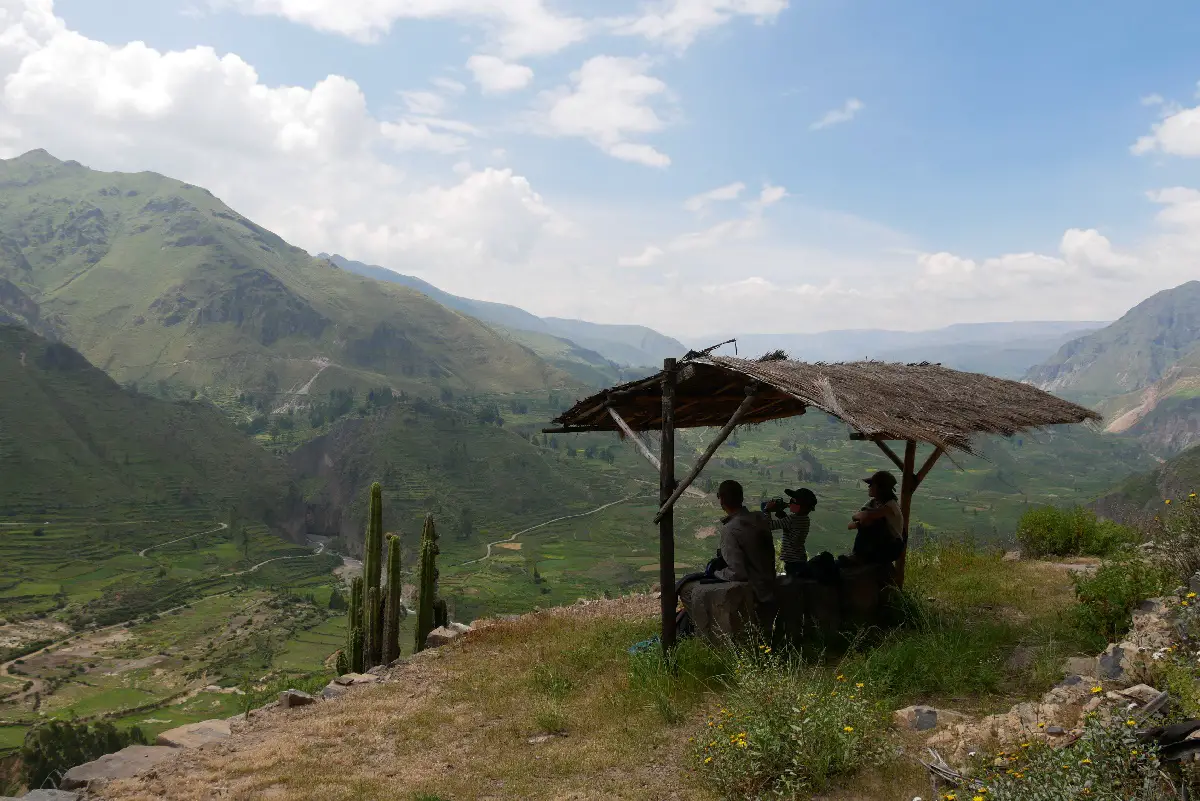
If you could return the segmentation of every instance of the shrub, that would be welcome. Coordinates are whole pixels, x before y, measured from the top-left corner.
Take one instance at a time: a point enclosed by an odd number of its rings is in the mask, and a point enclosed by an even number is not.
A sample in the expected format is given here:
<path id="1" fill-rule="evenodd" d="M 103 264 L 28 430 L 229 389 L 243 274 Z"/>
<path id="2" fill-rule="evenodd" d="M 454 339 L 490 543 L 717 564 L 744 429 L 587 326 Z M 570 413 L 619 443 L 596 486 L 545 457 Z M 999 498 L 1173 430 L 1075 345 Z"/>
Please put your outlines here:
<path id="1" fill-rule="evenodd" d="M 828 788 L 833 779 L 853 772 L 863 766 L 885 763 L 889 753 L 887 714 L 866 686 L 848 677 L 804 664 L 794 655 L 779 655 L 763 644 L 757 649 L 740 649 L 722 708 L 708 720 L 702 731 L 692 739 L 694 758 L 709 784 L 724 798 L 807 798 Z"/>
<path id="2" fill-rule="evenodd" d="M 130 744 L 146 744 L 146 738 L 136 726 L 122 732 L 106 721 L 91 726 L 60 721 L 51 722 L 33 727 L 26 735 L 20 754 L 23 781 L 31 788 L 40 788 L 49 780 L 55 780 L 72 767 L 120 750 Z"/>
<path id="3" fill-rule="evenodd" d="M 1079 605 L 1075 610 L 1078 622 L 1085 631 L 1103 638 L 1105 642 L 1114 641 L 1128 630 L 1133 609 L 1143 600 L 1161 594 L 1170 582 L 1169 574 L 1165 569 L 1152 565 L 1140 556 L 1129 555 L 1103 564 L 1093 575 L 1081 574 L 1073 577 Z"/>
<path id="4" fill-rule="evenodd" d="M 950 795 L 963 799 L 983 797 L 992 801 L 1062 801 L 1066 799 L 1094 799 L 1098 801 L 1156 801 L 1176 797 L 1175 791 L 1163 776 L 1155 747 L 1139 742 L 1131 720 L 1116 720 L 1106 724 L 1094 713 L 1086 720 L 1083 736 L 1069 748 L 1056 748 L 1044 743 L 1031 743 L 1013 753 L 1000 752 L 979 779 L 987 789 L 983 792 L 959 791 Z"/>
<path id="5" fill-rule="evenodd" d="M 1169 499 L 1164 503 L 1164 513 L 1156 517 L 1152 523 L 1150 536 L 1155 544 L 1155 558 L 1170 567 L 1177 580 L 1184 582 L 1200 569 L 1200 499 L 1193 491 L 1187 497 L 1174 502 Z"/>
<path id="6" fill-rule="evenodd" d="M 1046 506 L 1029 510 L 1022 515 L 1017 527 L 1017 539 L 1025 556 L 1036 557 L 1049 555 L 1066 556 L 1082 555 L 1099 557 L 1112 555 L 1136 543 L 1138 539 L 1136 532 L 1130 528 L 1111 521 L 1099 518 L 1089 509 L 1077 505 L 1068 509 Z"/>

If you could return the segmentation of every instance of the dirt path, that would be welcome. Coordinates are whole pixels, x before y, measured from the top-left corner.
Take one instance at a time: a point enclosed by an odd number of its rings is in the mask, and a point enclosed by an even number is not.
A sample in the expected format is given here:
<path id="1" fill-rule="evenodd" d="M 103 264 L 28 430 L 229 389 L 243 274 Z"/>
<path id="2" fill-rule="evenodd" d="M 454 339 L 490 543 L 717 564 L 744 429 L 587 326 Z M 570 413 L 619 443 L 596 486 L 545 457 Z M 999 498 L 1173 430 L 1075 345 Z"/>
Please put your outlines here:
<path id="1" fill-rule="evenodd" d="M 284 394 L 288 396 L 289 400 L 278 408 L 273 411 L 274 415 L 286 412 L 290 408 L 295 407 L 294 398 L 301 396 L 307 396 L 309 393 L 313 384 L 323 371 L 329 367 L 332 363 L 329 359 L 322 357 L 311 359 L 312 364 L 318 365 L 318 370 L 307 382 L 298 388 L 290 390 Z"/>
<path id="2" fill-rule="evenodd" d="M 556 518 L 517 532 L 507 538 L 487 544 L 487 549 L 485 555 L 477 559 L 460 563 L 456 566 L 464 566 L 484 561 L 492 555 L 493 546 L 514 542 L 521 535 L 560 521 L 585 517 L 592 515 L 611 507 L 637 498 L 646 496 L 632 495 L 609 503 L 583 513 Z"/>
<path id="3" fill-rule="evenodd" d="M 278 561 L 294 559 L 311 558 L 322 554 L 325 547 L 325 543 L 321 542 L 314 553 L 302 555 L 278 557 L 266 560 L 257 564 L 252 567 L 242 571 L 234 572 L 223 574 L 219 577 L 229 577 L 243 575 L 254 572 L 263 566 Z"/>
<path id="4" fill-rule="evenodd" d="M 139 552 L 139 556 L 145 558 L 147 551 L 162 547 L 179 542 L 184 541 L 215 532 L 224 530 L 229 528 L 228 523 L 220 523 L 218 527 L 210 530 L 205 531 L 148 547 Z"/>

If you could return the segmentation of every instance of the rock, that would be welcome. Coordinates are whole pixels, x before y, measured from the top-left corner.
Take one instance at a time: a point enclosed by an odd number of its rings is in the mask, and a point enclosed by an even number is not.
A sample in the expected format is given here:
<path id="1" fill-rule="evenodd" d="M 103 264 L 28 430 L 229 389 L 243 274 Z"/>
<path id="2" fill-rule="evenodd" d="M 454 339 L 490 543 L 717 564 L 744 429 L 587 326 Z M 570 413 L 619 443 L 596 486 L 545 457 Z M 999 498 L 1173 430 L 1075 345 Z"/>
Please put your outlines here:
<path id="1" fill-rule="evenodd" d="M 1021 555 L 1020 551 L 1006 551 L 1002 558 L 1002 561 L 1007 562 L 1013 562 L 1021 560 Z"/>
<path id="2" fill-rule="evenodd" d="M 367 674 L 376 678 L 386 670 L 385 666 L 381 665 L 370 668 L 367 672 Z"/>
<path id="3" fill-rule="evenodd" d="M 1197 572 L 1190 577 L 1188 584 L 1190 592 L 1200 593 L 1200 572 Z"/>
<path id="4" fill-rule="evenodd" d="M 94 782 L 100 782 L 114 779 L 131 778 L 148 770 L 169 757 L 179 752 L 175 749 L 163 746 L 152 746 L 132 745 L 112 754 L 106 755 L 98 759 L 72 768 L 65 773 L 60 783 L 60 789 L 69 790 L 88 787 Z"/>
<path id="5" fill-rule="evenodd" d="M 317 701 L 314 697 L 306 693 L 293 689 L 288 689 L 279 694 L 278 704 L 281 708 L 286 709 L 313 704 Z"/>
<path id="6" fill-rule="evenodd" d="M 528 744 L 540 744 L 566 735 L 561 734 L 551 734 L 547 733 L 534 736 L 527 739 Z"/>
<path id="7" fill-rule="evenodd" d="M 1061 736 L 1066 733 L 1064 728 L 1060 726 L 1055 725 L 1053 726 L 1047 726 L 1046 731 L 1047 735 L 1054 736 Z"/>
<path id="8" fill-rule="evenodd" d="M 350 691 L 350 685 L 339 684 L 336 679 L 328 683 L 323 689 L 321 695 L 326 700 L 331 700 L 342 696 Z"/>
<path id="9" fill-rule="evenodd" d="M 182 726 L 160 733 L 156 739 L 156 745 L 177 748 L 194 748 L 227 739 L 231 733 L 229 722 L 222 720 L 210 720 Z"/>
<path id="10" fill-rule="evenodd" d="M 379 679 L 378 675 L 354 673 L 349 673 L 335 678 L 332 682 L 342 686 L 348 686 L 364 684 L 377 683 Z"/>
<path id="11" fill-rule="evenodd" d="M 1132 672 L 1136 669 L 1139 653 L 1137 645 L 1127 642 L 1109 644 L 1104 653 L 1098 657 L 1100 678 L 1112 681 L 1126 681 L 1131 678 Z"/>
<path id="12" fill-rule="evenodd" d="M 923 706 L 910 706 L 893 713 L 893 722 L 896 727 L 905 730 L 920 732 L 932 730 L 940 725 L 946 726 L 966 720 L 964 715 L 956 712 Z"/>
<path id="13" fill-rule="evenodd" d="M 1139 684 L 1134 686 L 1120 691 L 1120 694 L 1137 702 L 1139 706 L 1144 706 L 1155 700 L 1160 695 L 1160 691 L 1146 684 Z"/>
<path id="14" fill-rule="evenodd" d="M 79 801 L 82 797 L 80 793 L 72 791 L 49 789 L 37 789 L 31 791 L 19 799 L 8 797 L 0 797 L 0 801 Z"/>
<path id="15" fill-rule="evenodd" d="M 1023 672 L 1028 670 L 1033 664 L 1036 654 L 1033 649 L 1025 646 L 1017 646 L 1013 651 L 1006 662 L 1005 669 L 1010 672 Z"/>
<path id="16" fill-rule="evenodd" d="M 425 644 L 426 648 L 438 648 L 448 644 L 462 635 L 460 632 L 448 626 L 443 627 L 439 627 L 431 631 L 427 636 Z"/>
<path id="17" fill-rule="evenodd" d="M 1086 714 L 1097 710 L 1103 703 L 1103 699 L 1097 696 L 1088 701 L 1083 708 L 1083 712 Z"/>
<path id="18" fill-rule="evenodd" d="M 1067 674 L 1079 676 L 1095 676 L 1099 671 L 1099 665 L 1096 657 L 1071 657 L 1065 661 L 1063 668 Z"/>

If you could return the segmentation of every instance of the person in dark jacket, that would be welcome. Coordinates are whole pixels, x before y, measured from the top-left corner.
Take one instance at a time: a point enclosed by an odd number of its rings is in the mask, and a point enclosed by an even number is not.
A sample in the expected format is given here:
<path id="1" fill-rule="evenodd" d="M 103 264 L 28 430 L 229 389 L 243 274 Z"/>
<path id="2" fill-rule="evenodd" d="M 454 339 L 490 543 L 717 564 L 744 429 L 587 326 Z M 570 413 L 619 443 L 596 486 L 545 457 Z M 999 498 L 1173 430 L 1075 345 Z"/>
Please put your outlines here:
<path id="1" fill-rule="evenodd" d="M 896 561 L 903 549 L 903 533 L 904 519 L 895 490 L 897 481 L 892 473 L 882 470 L 863 480 L 867 485 L 870 502 L 852 516 L 848 529 L 857 531 L 851 556 L 845 561 L 862 564 L 884 564 Z"/>

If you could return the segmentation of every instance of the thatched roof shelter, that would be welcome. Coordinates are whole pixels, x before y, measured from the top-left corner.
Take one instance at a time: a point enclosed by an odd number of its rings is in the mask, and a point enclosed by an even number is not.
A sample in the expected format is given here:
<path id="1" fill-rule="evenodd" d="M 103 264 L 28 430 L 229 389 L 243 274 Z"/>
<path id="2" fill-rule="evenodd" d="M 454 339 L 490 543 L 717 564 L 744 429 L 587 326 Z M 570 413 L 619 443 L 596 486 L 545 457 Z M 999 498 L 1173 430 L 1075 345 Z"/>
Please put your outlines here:
<path id="1" fill-rule="evenodd" d="M 974 434 L 1006 435 L 1046 426 L 1099 421 L 1100 414 L 1023 383 L 928 364 L 901 364 L 870 361 L 834 364 L 796 362 L 780 352 L 755 360 L 711 355 L 712 350 L 688 353 L 679 363 L 668 358 L 659 374 L 598 392 L 560 415 L 546 433 L 616 431 L 631 442 L 660 470 L 660 507 L 654 521 L 659 524 L 663 647 L 673 647 L 675 618 L 673 506 L 737 425 L 764 422 L 803 414 L 812 406 L 840 419 L 853 428 L 852 438 L 873 441 L 901 472 L 899 499 L 904 520 L 903 541 L 907 549 L 912 496 L 945 451 L 971 451 Z M 676 481 L 674 471 L 674 429 L 723 426 L 682 482 Z M 661 430 L 661 452 L 656 458 L 637 435 L 638 431 Z M 905 554 L 895 562 L 895 582 L 903 586 Z M 921 466 L 917 466 L 917 443 L 933 446 Z M 889 440 L 904 442 L 902 456 L 887 445 Z"/>
<path id="2" fill-rule="evenodd" d="M 675 429 L 723 425 L 745 398 L 746 383 L 757 382 L 763 387 L 740 423 L 756 423 L 798 415 L 811 406 L 841 419 L 864 439 L 921 441 L 942 449 L 970 451 L 972 434 L 1011 435 L 1021 431 L 1050 425 L 1100 420 L 1100 414 L 1024 383 L 950 369 L 934 364 L 901 364 L 871 361 L 838 364 L 806 363 L 785 359 L 753 360 L 722 356 L 706 356 L 684 361 L 677 374 L 674 416 Z M 621 430 L 607 410 L 615 409 L 634 431 L 658 430 L 662 425 L 661 390 L 663 375 L 659 375 L 613 387 L 583 400 L 554 420 L 563 430 L 614 431 Z"/>

